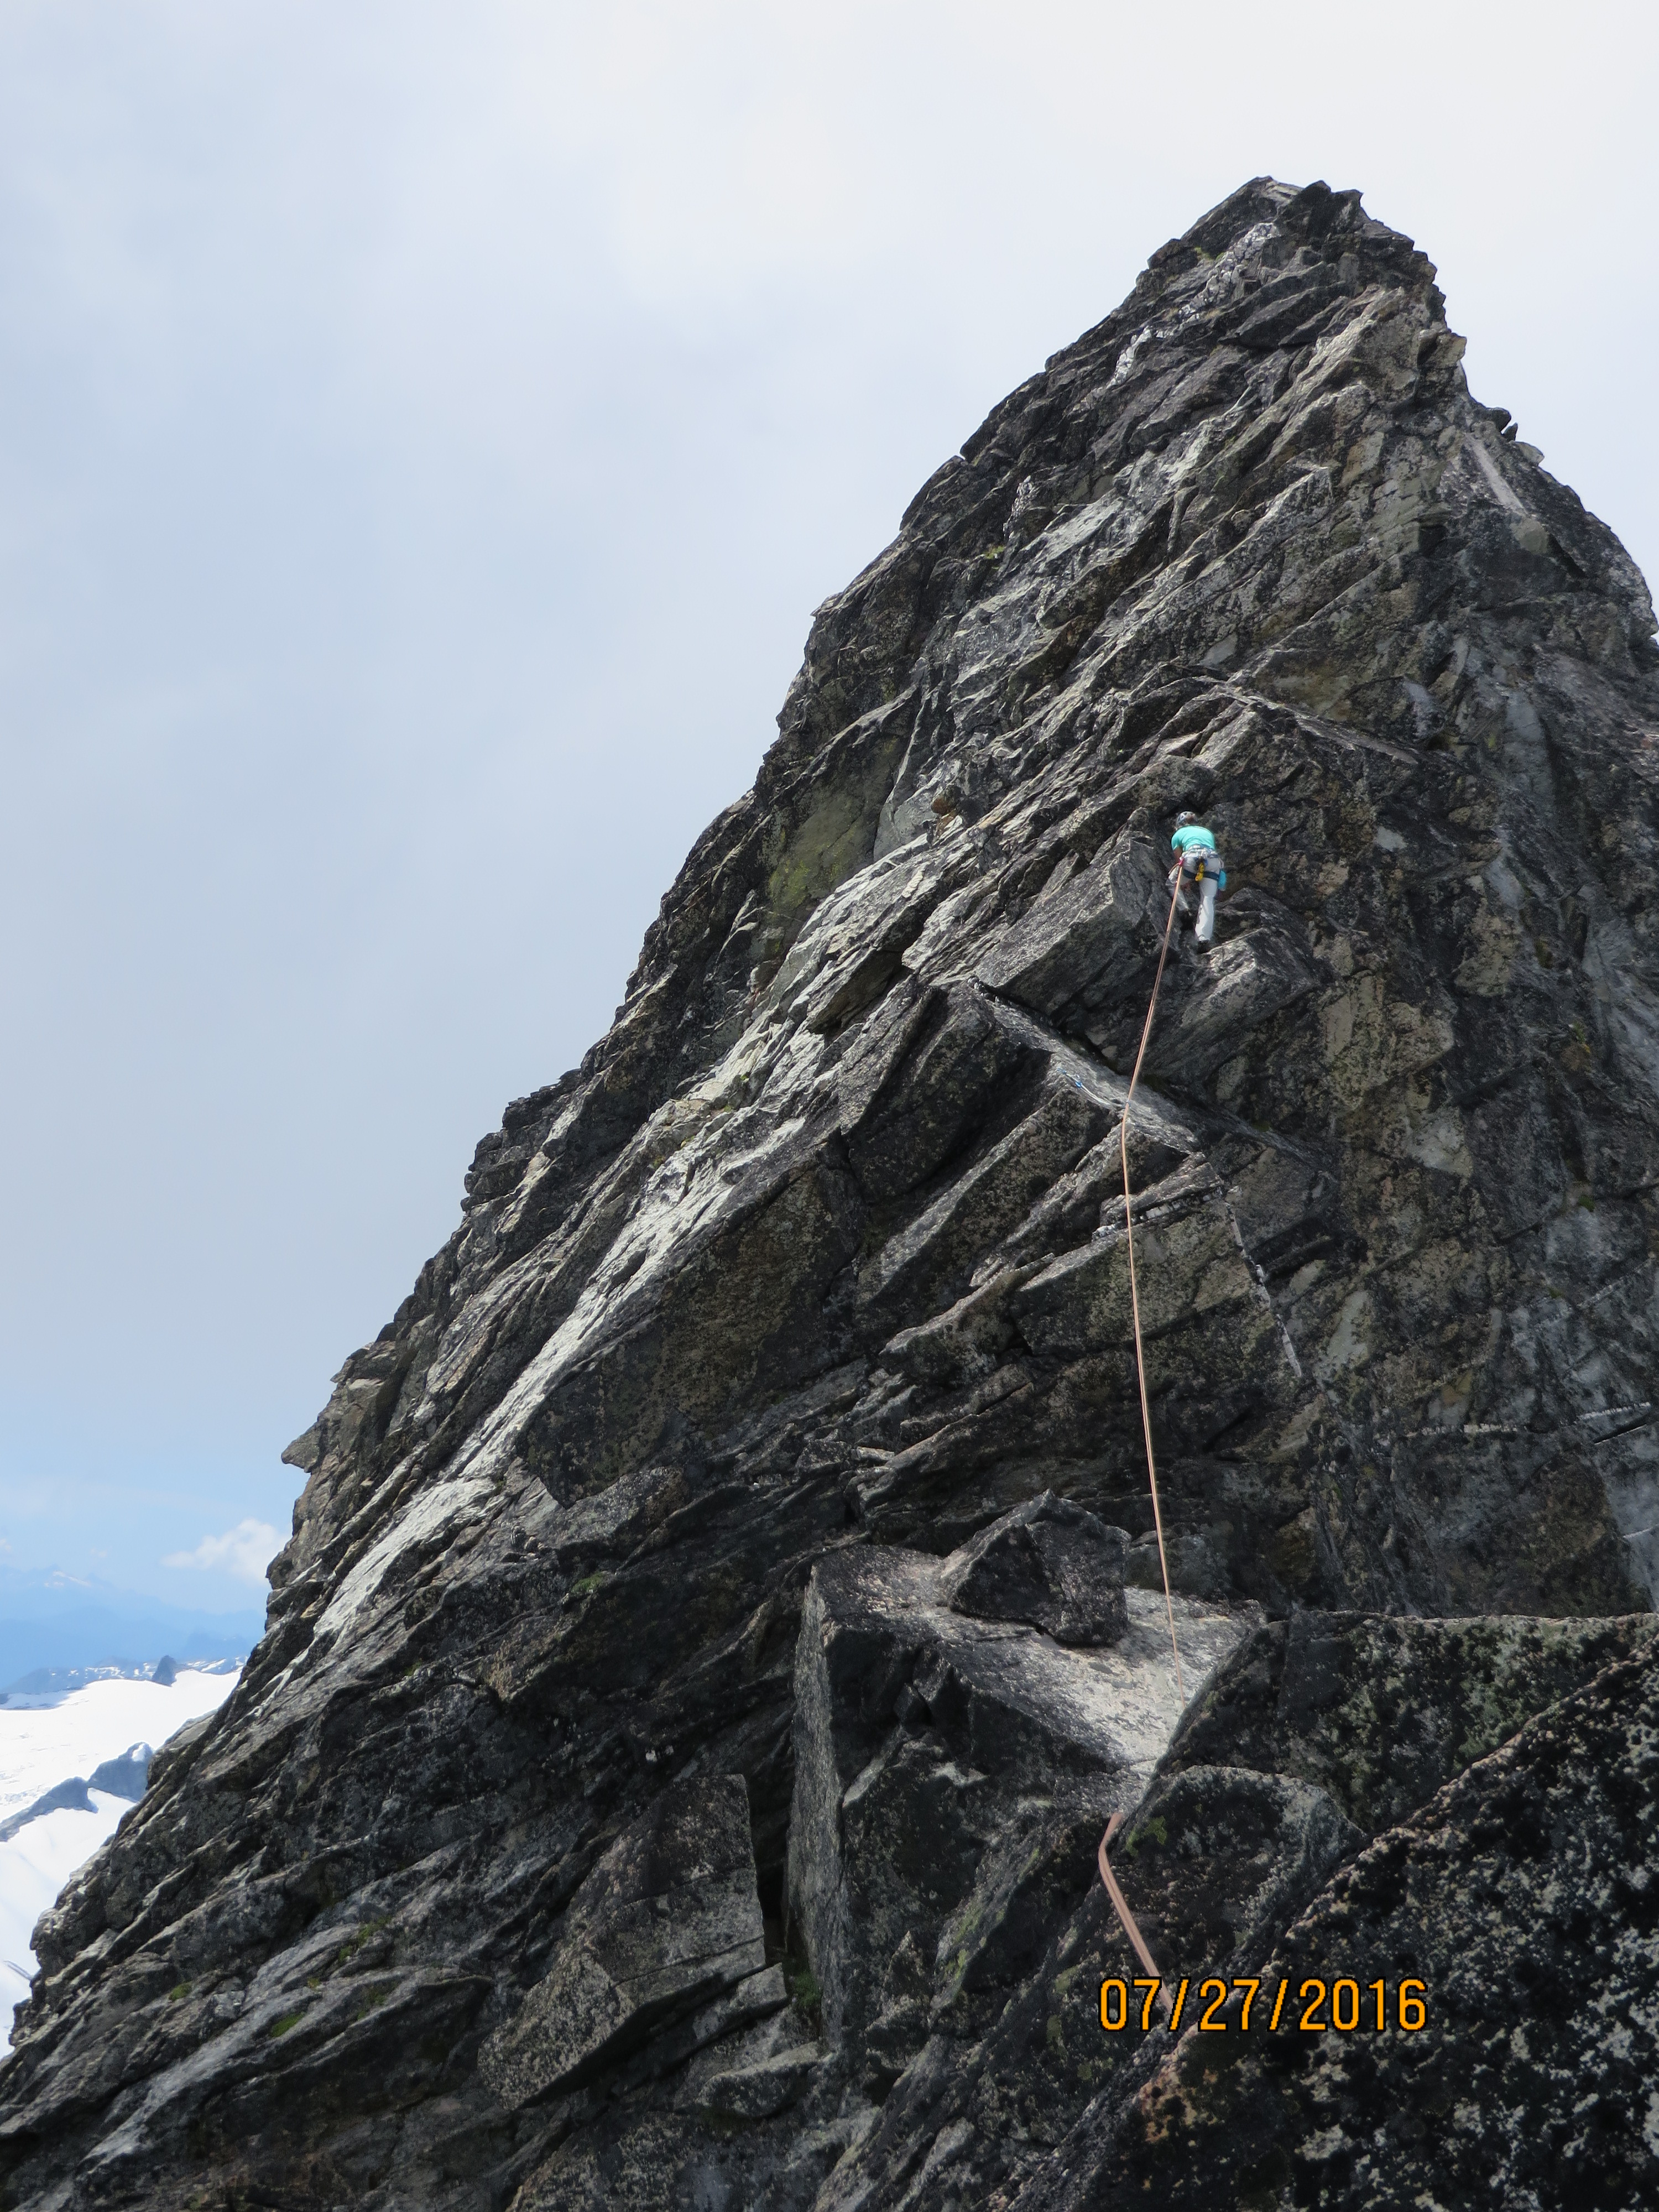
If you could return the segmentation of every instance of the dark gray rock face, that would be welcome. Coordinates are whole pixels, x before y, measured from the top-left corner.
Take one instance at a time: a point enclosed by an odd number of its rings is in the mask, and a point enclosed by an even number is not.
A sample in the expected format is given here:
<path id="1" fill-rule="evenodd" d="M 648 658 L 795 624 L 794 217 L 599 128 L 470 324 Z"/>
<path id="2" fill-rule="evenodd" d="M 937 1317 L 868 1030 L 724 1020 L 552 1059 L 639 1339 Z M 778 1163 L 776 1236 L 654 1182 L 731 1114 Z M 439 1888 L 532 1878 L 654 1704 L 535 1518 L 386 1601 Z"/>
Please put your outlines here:
<path id="1" fill-rule="evenodd" d="M 1419 1620 L 1300 1613 L 1255 1631 L 1194 1699 L 1114 1855 L 1126 1899 L 1169 1986 L 1255 1976 L 1266 1993 L 1262 2013 L 1243 2031 L 1236 1993 L 1221 2035 L 1201 2029 L 1194 2003 L 1172 2054 L 1169 2032 L 1103 2033 L 1097 2004 L 1102 1981 L 1143 1972 L 1099 1884 L 1048 1923 L 1046 1950 L 982 2035 L 961 2036 L 940 2012 L 933 2038 L 885 2100 L 878 2124 L 833 2178 L 827 2206 L 1018 2203 L 1027 2212 L 1127 2202 L 1176 2178 L 1194 2206 L 1410 2203 L 1423 2185 L 1437 2203 L 1483 2203 L 1482 2160 L 1514 2124 L 1514 2106 L 1494 2100 L 1460 2190 L 1448 2194 L 1443 2170 L 1407 2191 L 1401 2184 L 1452 2106 L 1401 2043 L 1330 2031 L 1322 2041 L 1263 2029 L 1280 1980 L 1386 1979 L 1392 2010 L 1403 1975 L 1425 1978 L 1432 2033 L 1424 2051 L 1467 2032 L 1482 2002 L 1476 1966 L 1460 1954 L 1484 1919 L 1488 1943 L 1525 1952 L 1525 1927 L 1510 1918 L 1506 1864 L 1487 1860 L 1459 1905 L 1425 1899 L 1423 1925 L 1395 1943 L 1358 1939 L 1340 1905 L 1349 1874 L 1431 1820 L 1449 1777 L 1474 1777 L 1515 1752 L 1534 1716 L 1556 1717 L 1650 1651 L 1655 1620 Z M 1539 2004 L 1563 2001 L 1570 1958 L 1587 1974 L 1597 1953 L 1562 1937 L 1584 1883 L 1602 1894 L 1641 1876 L 1629 1855 L 1586 1862 L 1583 1832 L 1547 1821 L 1528 1840 L 1531 1884 L 1551 1890 L 1550 1973 L 1529 1990 L 1522 1964 L 1486 2013 L 1480 2059 L 1462 2069 L 1477 2103 L 1492 2050 Z M 1387 2080 L 1330 2166 L 1330 2113 L 1304 2101 L 1300 2121 L 1282 2124 L 1265 2110 L 1306 2040 L 1330 2084 L 1376 2059 Z M 1551 2023 L 1560 2119 L 1601 2085 L 1599 2064 L 1566 2065 L 1559 2021 Z M 1619 2002 L 1655 1990 L 1638 1914 Z M 1202 2130 L 1170 2084 L 1208 2084 Z M 1656 1817 L 1651 1776 L 1630 1808 L 1636 1828 Z M 1334 2171 L 1358 2176 L 1352 2196 L 1326 2195 Z M 1463 1868 L 1481 1863 L 1485 1850 L 1460 1830 Z M 1395 2147 L 1382 2156 L 1358 2137 L 1369 2124 Z M 1631 2155 L 1639 2148 L 1645 2106 L 1632 2108 Z M 1641 2203 L 1565 2192 L 1554 2203 Z M 1548 2099 L 1534 2094 L 1529 2128 L 1546 2120 Z"/>
<path id="2" fill-rule="evenodd" d="M 1430 263 L 1346 194 L 1255 180 L 1157 253 L 1127 301 L 1014 392 L 917 495 L 892 545 L 819 613 L 757 781 L 700 839 L 651 930 L 614 1027 L 575 1072 L 511 1107 L 472 1163 L 462 1225 L 287 1456 L 307 1475 L 260 1645 L 232 1699 L 157 1755 L 145 1794 L 37 1930 L 41 1971 L 0 2078 L 0 2203 L 16 2207 L 545 2208 L 1066 2207 L 1152 2195 L 1202 2204 L 1641 2203 L 1651 2197 L 1651 1596 L 1658 1573 L 1659 663 L 1648 590 L 1616 541 L 1467 388 Z M 1136 1966 L 1091 1862 L 1104 1815 L 1123 1811 L 1117 1873 L 1166 1974 L 1426 1978 L 1420 2036 L 1101 2030 L 1097 1985 Z M 1119 1161 L 1126 1093 L 1162 933 L 1170 817 L 1184 806 L 1215 829 L 1230 876 L 1212 947 L 1177 937 L 1128 1139 L 1150 1397 L 1188 1701 L 1174 1691 L 1141 1453 Z"/>
<path id="3" fill-rule="evenodd" d="M 945 1601 L 957 1611 L 984 1620 L 1020 1622 L 1042 1629 L 1064 1645 L 1098 1645 L 1118 1640 L 1128 1624 L 1123 1592 L 1126 1534 L 1049 1491 L 1025 1505 L 1016 1508 L 975 1537 L 946 1563 L 939 1587 Z"/>
<path id="4" fill-rule="evenodd" d="M 920 2048 L 938 2015 L 957 2033 L 994 2015 L 1039 1959 L 1050 1925 L 1089 1885 L 1095 1849 L 1110 1813 L 1136 1805 L 1181 1715 L 1163 1605 L 1139 1592 L 1111 1650 L 1075 1650 L 1010 1621 L 964 1618 L 957 1595 L 988 1556 L 982 1538 L 942 1562 L 904 1550 L 858 1546 L 832 1553 L 812 1571 L 798 1646 L 787 1905 L 820 1983 L 823 2027 L 873 2088 L 890 2085 Z M 1244 1626 L 1226 1613 L 1182 1600 L 1177 1622 L 1188 1666 L 1205 1673 L 1238 1644 Z M 1013 1514 L 995 1523 L 991 1547 L 1025 1528 Z M 1056 1526 L 1087 1542 L 1091 1532 L 1056 1516 Z"/>
<path id="5" fill-rule="evenodd" d="M 485 2043 L 480 2059 L 483 2079 L 502 2105 L 514 2107 L 591 2078 L 682 2014 L 695 2014 L 688 2051 L 748 2017 L 781 2008 L 785 1997 L 781 1972 L 765 1970 L 764 1937 L 744 1780 L 737 1776 L 693 1779 L 665 1793 L 611 1845 L 565 1911 L 552 1964 L 515 2016 Z M 713 2002 L 739 1989 L 746 1994 L 735 2004 Z"/>
<path id="6" fill-rule="evenodd" d="M 1638 2207 L 1659 2197 L 1659 2155 L 1650 2120 L 1659 1942 L 1644 1893 L 1651 1885 L 1656 1807 L 1656 1662 L 1650 1642 L 1547 1711 L 1351 1860 L 1249 1962 L 1270 1995 L 1283 1978 L 1295 1998 L 1348 1977 L 1364 1990 L 1384 1980 L 1391 2026 L 1401 1974 L 1422 1978 L 1428 2018 L 1417 2033 L 1337 2033 L 1328 1994 L 1311 2030 L 1221 2041 L 1193 2034 L 1151 2043 L 1132 2094 L 1097 2101 L 1020 2202 L 1045 2208 L 1129 2201 L 1150 2189 L 1168 2203 L 1370 2206 L 1380 2203 Z"/>

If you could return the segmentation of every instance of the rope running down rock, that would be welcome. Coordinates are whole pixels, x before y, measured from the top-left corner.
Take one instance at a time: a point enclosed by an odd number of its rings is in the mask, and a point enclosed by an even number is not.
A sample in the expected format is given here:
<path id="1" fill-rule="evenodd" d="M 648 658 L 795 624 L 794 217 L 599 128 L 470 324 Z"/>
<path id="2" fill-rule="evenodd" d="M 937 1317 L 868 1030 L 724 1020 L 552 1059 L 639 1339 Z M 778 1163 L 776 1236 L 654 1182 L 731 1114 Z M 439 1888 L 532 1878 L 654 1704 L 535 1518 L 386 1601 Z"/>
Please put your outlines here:
<path id="1" fill-rule="evenodd" d="M 1139 1304 L 1127 1141 L 1131 1107 L 1152 1026 L 1182 887 L 1181 872 L 1177 868 L 1158 968 L 1121 1122 L 1121 1148 L 1135 1352 L 1147 1466 L 1177 1690 L 1183 1708 L 1187 1698 L 1176 1632 L 1153 1449 Z"/>
<path id="2" fill-rule="evenodd" d="M 1177 1690 L 1184 1709 L 1186 1695 L 1175 1626 L 1154 1457 L 1139 1306 L 1127 1144 L 1130 1110 L 1150 1036 L 1181 893 L 1181 874 L 1177 868 L 1157 972 L 1121 1122 L 1121 1148 L 1135 1352 L 1148 1472 Z M 1158 1981 L 1158 1996 L 1168 2018 L 1170 2004 L 1157 1966 L 1111 1869 L 1106 1849 L 1124 1816 L 1121 1813 L 1112 1814 L 1097 1850 L 1097 1863 L 1101 1878 L 1132 1947 L 1148 1975 Z"/>
<path id="3" fill-rule="evenodd" d="M 1112 1871 L 1107 1856 L 1107 1847 L 1126 1816 L 1121 1812 L 1112 1814 L 1097 1850 L 1097 1863 L 1101 1877 L 1127 1936 L 1147 1975 L 1158 1983 L 1158 1999 L 1167 2018 L 1171 2015 L 1172 2005 L 1158 1966 Z"/>

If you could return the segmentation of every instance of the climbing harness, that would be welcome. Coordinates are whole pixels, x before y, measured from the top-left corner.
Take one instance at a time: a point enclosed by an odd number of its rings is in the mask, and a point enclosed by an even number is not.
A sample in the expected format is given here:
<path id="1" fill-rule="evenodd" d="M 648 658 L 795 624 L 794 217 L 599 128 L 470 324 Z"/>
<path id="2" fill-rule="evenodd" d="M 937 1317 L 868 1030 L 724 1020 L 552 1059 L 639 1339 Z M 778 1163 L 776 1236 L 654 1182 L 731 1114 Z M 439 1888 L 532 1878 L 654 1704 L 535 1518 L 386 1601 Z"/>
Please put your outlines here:
<path id="1" fill-rule="evenodd" d="M 1139 1304 L 1127 1144 L 1130 1110 L 1151 1033 L 1182 888 L 1183 868 L 1179 863 L 1174 872 L 1174 889 L 1146 1017 L 1125 1102 L 1120 1134 L 1134 1345 L 1147 1467 L 1177 1691 L 1183 1708 L 1187 1699 L 1174 1619 L 1154 1455 Z M 1148 1975 L 1158 1980 L 1160 1997 L 1167 2014 L 1170 2005 L 1151 1953 L 1135 1922 L 1108 1861 L 1107 1847 L 1124 1816 L 1113 1814 L 1098 1847 L 1097 1862 L 1101 1877 L 1129 1942 Z M 1203 860 L 1200 860 L 1196 879 L 1202 880 Z"/>
<path id="2" fill-rule="evenodd" d="M 1176 886 L 1176 905 L 1182 912 L 1188 910 L 1188 888 L 1191 889 L 1196 902 L 1195 942 L 1207 946 L 1213 939 L 1216 899 L 1226 883 L 1225 869 L 1212 842 L 1206 846 L 1192 842 L 1177 848 L 1178 857 L 1170 879 Z M 1210 837 L 1211 832 L 1202 829 L 1189 832 L 1178 831 L 1176 836 Z"/>

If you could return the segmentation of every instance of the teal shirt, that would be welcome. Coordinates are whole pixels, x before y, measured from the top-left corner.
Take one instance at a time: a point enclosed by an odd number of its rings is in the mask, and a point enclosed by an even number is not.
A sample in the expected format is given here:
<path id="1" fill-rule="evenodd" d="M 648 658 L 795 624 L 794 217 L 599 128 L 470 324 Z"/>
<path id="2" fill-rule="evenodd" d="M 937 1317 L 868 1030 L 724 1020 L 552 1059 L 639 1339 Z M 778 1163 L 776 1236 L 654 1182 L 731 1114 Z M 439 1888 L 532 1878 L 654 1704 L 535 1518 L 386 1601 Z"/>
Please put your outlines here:
<path id="1" fill-rule="evenodd" d="M 1215 854 L 1217 849 L 1213 833 L 1206 827 L 1197 824 L 1189 824 L 1176 830 L 1171 838 L 1171 847 L 1183 860 L 1189 848 L 1199 848 L 1208 854 Z M 1215 871 L 1218 888 L 1224 888 L 1226 880 L 1224 868 L 1218 866 Z"/>

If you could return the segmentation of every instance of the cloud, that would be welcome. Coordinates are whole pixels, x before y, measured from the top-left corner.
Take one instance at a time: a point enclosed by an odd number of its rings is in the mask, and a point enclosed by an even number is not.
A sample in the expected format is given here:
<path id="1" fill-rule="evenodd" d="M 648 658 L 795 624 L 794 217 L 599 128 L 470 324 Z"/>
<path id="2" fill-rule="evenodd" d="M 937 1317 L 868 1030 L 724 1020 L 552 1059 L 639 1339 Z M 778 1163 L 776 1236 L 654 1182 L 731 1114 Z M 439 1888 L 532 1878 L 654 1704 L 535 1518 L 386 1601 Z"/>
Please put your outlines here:
<path id="1" fill-rule="evenodd" d="M 255 1518 L 246 1518 L 223 1534 L 206 1536 L 193 1550 L 165 1554 L 161 1563 L 164 1567 L 226 1572 L 255 1586 L 266 1581 L 266 1568 L 282 1543 L 276 1528 Z"/>

